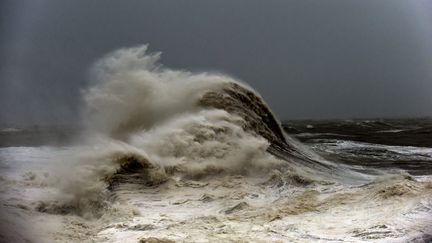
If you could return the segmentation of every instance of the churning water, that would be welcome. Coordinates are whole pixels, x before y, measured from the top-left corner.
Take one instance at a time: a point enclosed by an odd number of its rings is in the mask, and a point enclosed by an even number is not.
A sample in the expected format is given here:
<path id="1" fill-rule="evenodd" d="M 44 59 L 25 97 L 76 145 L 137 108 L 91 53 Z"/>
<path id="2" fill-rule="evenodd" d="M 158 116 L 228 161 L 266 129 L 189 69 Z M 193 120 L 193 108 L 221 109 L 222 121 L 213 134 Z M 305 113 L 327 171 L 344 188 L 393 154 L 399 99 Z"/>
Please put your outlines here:
<path id="1" fill-rule="evenodd" d="M 257 242 L 337 242 L 384 242 L 427 241 L 432 233 L 432 179 L 429 166 L 432 160 L 432 148 L 376 143 L 347 138 L 332 131 L 314 131 L 316 125 L 309 124 L 301 132 L 292 124 L 283 124 L 286 130 L 295 130 L 297 139 L 286 134 L 279 121 L 257 92 L 239 81 L 225 75 L 208 73 L 193 73 L 165 68 L 158 63 L 160 53 L 148 54 L 146 46 L 117 50 L 98 61 L 92 68 L 92 84 L 83 94 L 86 105 L 83 109 L 83 129 L 72 144 L 59 146 L 36 146 L 28 141 L 37 137 L 38 133 L 9 128 L 2 131 L 2 137 L 11 139 L 26 133 L 31 133 L 22 144 L 18 141 L 7 143 L 0 150 L 1 182 L 1 212 L 2 217 L 0 239 L 5 242 L 140 242 L 228 242 L 232 241 Z M 384 129 L 373 137 L 406 131 L 402 129 Z M 340 123 L 329 126 L 337 132 Z M 397 166 L 402 160 L 411 166 Z"/>

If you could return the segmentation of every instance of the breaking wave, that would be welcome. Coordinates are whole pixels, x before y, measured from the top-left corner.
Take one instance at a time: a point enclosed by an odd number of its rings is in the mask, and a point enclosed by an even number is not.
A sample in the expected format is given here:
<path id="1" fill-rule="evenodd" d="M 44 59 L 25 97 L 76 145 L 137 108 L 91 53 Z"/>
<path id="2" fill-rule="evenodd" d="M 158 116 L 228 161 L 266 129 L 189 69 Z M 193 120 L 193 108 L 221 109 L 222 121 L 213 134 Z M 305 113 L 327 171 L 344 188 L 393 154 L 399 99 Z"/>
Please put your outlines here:
<path id="1" fill-rule="evenodd" d="M 295 140 L 284 133 L 279 122 L 261 96 L 249 86 L 226 75 L 211 73 L 193 73 L 181 70 L 171 70 L 159 64 L 160 53 L 147 53 L 147 45 L 114 51 L 95 63 L 91 70 L 91 86 L 83 94 L 86 106 L 83 112 L 85 127 L 86 149 L 80 152 L 80 156 L 73 156 L 64 174 L 74 170 L 72 178 L 62 178 L 61 187 L 69 196 L 68 204 L 52 208 L 44 204 L 40 207 L 41 211 L 65 212 L 65 208 L 81 214 L 88 211 L 94 214 L 94 209 L 103 207 L 107 192 L 122 183 L 139 183 L 149 185 L 158 185 L 174 179 L 184 178 L 198 180 L 221 175 L 263 175 L 271 178 L 276 171 L 283 176 L 285 183 L 296 185 L 342 181 L 352 183 L 368 181 L 379 173 L 375 171 L 368 174 L 360 172 L 356 169 L 326 161 Z"/>

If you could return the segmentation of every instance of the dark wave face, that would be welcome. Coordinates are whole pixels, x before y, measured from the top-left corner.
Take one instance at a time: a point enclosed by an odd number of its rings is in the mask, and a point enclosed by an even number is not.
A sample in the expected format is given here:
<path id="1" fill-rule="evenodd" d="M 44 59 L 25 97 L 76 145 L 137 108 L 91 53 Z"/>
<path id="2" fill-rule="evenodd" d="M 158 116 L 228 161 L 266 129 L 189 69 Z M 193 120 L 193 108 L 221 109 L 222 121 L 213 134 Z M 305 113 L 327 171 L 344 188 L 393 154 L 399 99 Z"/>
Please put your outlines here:
<path id="1" fill-rule="evenodd" d="M 205 107 L 210 107 L 224 110 L 232 114 L 238 115 L 244 119 L 245 123 L 244 130 L 251 131 L 260 136 L 261 136 L 270 142 L 270 146 L 277 150 L 294 150 L 294 148 L 289 145 L 278 121 L 269 108 L 258 94 L 247 88 L 236 83 L 230 83 L 220 90 L 206 92 L 199 101 L 199 105 Z"/>

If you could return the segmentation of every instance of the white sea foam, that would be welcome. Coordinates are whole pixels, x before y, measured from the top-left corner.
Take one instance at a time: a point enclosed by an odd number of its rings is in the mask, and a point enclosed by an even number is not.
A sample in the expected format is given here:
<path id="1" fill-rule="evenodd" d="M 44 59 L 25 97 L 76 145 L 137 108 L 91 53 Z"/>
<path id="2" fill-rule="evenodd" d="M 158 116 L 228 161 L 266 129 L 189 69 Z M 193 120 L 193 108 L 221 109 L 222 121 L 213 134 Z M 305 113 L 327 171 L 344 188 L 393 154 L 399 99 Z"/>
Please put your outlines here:
<path id="1" fill-rule="evenodd" d="M 255 91 L 227 75 L 170 70 L 157 63 L 161 53 L 147 54 L 147 45 L 115 51 L 93 65 L 91 86 L 83 92 L 86 106 L 83 111 L 86 127 L 79 145 L 58 153 L 57 148 L 48 148 L 54 153 L 41 153 L 45 148 L 22 149 L 10 148 L 0 151 L 2 156 L 1 165 L 13 169 L 16 177 L 1 175 L 5 185 L 11 185 L 2 200 L 12 207 L 4 211 L 16 213 L 29 221 L 29 232 L 46 232 L 39 235 L 43 240 L 107 242 L 138 242 L 140 238 L 156 237 L 188 242 L 225 241 L 340 241 L 382 241 L 402 239 L 430 230 L 432 186 L 427 180 L 417 181 L 410 177 L 384 173 L 364 174 L 325 160 L 294 139 L 283 134 L 278 122 L 262 99 Z M 19 194 L 17 201 L 13 194 L 18 191 L 34 191 L 30 199 Z M 50 224 L 44 229 L 38 226 L 43 222 Z"/>

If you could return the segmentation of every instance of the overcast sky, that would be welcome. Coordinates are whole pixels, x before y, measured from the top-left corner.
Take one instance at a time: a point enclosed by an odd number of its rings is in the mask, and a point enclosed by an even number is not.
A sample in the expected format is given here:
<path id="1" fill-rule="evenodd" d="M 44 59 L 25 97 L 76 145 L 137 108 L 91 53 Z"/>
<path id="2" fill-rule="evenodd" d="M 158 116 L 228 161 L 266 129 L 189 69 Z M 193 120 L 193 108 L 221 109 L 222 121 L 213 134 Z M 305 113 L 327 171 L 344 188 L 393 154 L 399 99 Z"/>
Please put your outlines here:
<path id="1" fill-rule="evenodd" d="M 74 123 L 77 119 L 80 89 L 85 87 L 88 68 L 97 58 L 114 49 L 148 43 L 151 51 L 163 51 L 162 62 L 166 67 L 194 70 L 214 70 L 230 74 L 248 83 L 259 91 L 281 119 L 413 116 L 432 116 L 432 1 L 380 0 L 271 1 L 267 0 L 217 1 L 85 1 L 31 0 L 9 1 L 2 0 L 0 9 L 0 124 L 15 124 L 24 125 L 37 124 Z"/>

